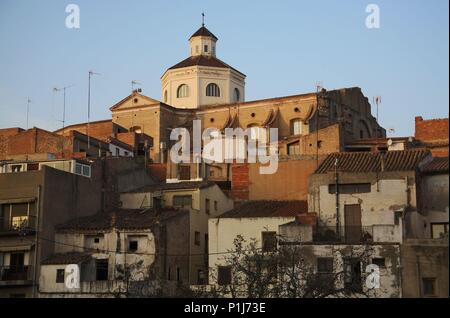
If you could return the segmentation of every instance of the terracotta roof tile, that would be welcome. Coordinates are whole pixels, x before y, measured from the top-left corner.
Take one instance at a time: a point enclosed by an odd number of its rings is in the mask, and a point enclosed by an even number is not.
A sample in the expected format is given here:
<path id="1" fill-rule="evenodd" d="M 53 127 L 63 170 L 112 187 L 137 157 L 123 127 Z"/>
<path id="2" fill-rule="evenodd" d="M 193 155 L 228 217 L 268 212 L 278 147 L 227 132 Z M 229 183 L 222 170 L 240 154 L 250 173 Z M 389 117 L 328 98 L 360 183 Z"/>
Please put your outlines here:
<path id="1" fill-rule="evenodd" d="M 307 201 L 294 200 L 290 201 L 272 201 L 261 200 L 257 201 L 248 201 L 239 205 L 239 206 L 219 216 L 219 218 L 246 218 L 269 217 L 293 217 L 300 214 L 307 213 L 308 211 Z"/>
<path id="2" fill-rule="evenodd" d="M 419 150 L 393 151 L 389 151 L 385 153 L 361 152 L 348 152 L 329 154 L 315 172 L 317 174 L 327 173 L 335 171 L 335 162 L 338 158 L 338 171 L 343 172 L 370 172 L 393 171 L 409 171 L 417 169 L 419 164 L 428 156 L 432 154 L 427 150 L 421 149 Z"/>
<path id="3" fill-rule="evenodd" d="M 432 161 L 422 167 L 421 171 L 425 173 L 431 173 L 429 174 L 436 173 L 448 173 L 449 171 L 449 157 L 434 157 Z"/>
<path id="4" fill-rule="evenodd" d="M 77 264 L 85 262 L 91 259 L 91 253 L 83 252 L 70 252 L 66 253 L 59 253 L 51 255 L 50 257 L 46 259 L 41 262 L 42 265 L 49 265 L 70 264 Z"/>
<path id="5" fill-rule="evenodd" d="M 73 219 L 65 223 L 55 226 L 56 230 L 60 232 L 69 231 L 107 231 L 113 228 L 122 229 L 149 229 L 158 222 L 187 213 L 187 211 L 174 208 L 163 208 L 158 210 L 149 209 L 143 210 L 132 210 L 122 209 L 111 212 L 103 212 L 90 216 L 82 217 Z"/>
<path id="6" fill-rule="evenodd" d="M 208 36 L 214 38 L 216 40 L 218 40 L 218 38 L 204 26 L 200 27 L 190 38 L 200 36 Z"/>
<path id="7" fill-rule="evenodd" d="M 212 56 L 198 55 L 196 56 L 191 56 L 169 68 L 169 70 L 193 66 L 202 66 L 222 68 L 232 69 L 237 72 L 243 75 L 245 75 L 243 73 L 232 67 L 219 59 Z"/>

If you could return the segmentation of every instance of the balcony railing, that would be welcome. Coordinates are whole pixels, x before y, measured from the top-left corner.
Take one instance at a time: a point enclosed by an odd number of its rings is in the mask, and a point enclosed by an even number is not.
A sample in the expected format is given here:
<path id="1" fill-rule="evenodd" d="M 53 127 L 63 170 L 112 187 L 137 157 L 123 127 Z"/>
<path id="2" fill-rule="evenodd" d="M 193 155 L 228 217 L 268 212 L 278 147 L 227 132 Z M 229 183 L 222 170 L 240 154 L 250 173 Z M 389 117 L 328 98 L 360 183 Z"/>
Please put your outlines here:
<path id="1" fill-rule="evenodd" d="M 9 218 L 0 217 L 0 233 L 9 232 L 13 232 L 25 234 L 29 234 L 35 231 L 36 220 L 36 216 L 18 216 Z"/>
<path id="2" fill-rule="evenodd" d="M 318 226 L 314 229 L 313 236 L 313 242 L 321 242 L 354 244 L 365 243 L 373 243 L 373 226 L 342 226 L 338 227 L 334 226 Z"/>
<path id="3" fill-rule="evenodd" d="M 31 266 L 27 265 L 18 265 L 14 266 L 0 266 L 0 281 L 19 281 L 32 280 L 32 271 Z"/>

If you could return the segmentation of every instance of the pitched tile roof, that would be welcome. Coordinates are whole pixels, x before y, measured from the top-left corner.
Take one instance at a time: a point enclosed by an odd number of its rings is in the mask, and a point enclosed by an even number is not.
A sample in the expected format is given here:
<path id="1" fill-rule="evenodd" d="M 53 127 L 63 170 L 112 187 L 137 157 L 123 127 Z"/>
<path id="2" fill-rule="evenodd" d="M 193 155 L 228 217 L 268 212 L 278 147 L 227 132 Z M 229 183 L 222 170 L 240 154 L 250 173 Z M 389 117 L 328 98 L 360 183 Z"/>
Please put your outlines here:
<path id="1" fill-rule="evenodd" d="M 170 218 L 188 213 L 187 211 L 174 208 L 164 208 L 156 210 L 151 209 L 141 210 L 121 209 L 111 212 L 103 212 L 90 216 L 82 217 L 73 219 L 65 223 L 55 226 L 56 230 L 60 232 L 69 231 L 90 231 L 94 230 L 99 231 L 107 231 L 113 228 L 116 228 L 120 230 L 128 230 L 149 229 L 157 223 Z"/>
<path id="2" fill-rule="evenodd" d="M 316 174 L 321 174 L 335 171 L 335 161 L 338 160 L 338 171 L 343 172 L 370 172 L 393 171 L 412 171 L 418 168 L 418 166 L 426 157 L 431 155 L 430 150 L 418 149 L 419 150 L 389 151 L 384 153 L 362 152 L 347 152 L 330 154 L 327 157 L 315 171 Z"/>
<path id="3" fill-rule="evenodd" d="M 219 216 L 219 218 L 247 218 L 270 217 L 293 217 L 300 214 L 309 212 L 308 211 L 307 201 L 294 200 L 290 201 L 275 201 L 260 200 L 256 201 L 248 201 L 239 205 L 239 206 Z"/>
<path id="4" fill-rule="evenodd" d="M 214 38 L 216 40 L 218 40 L 218 38 L 204 26 L 202 26 L 189 38 L 191 38 L 199 36 L 208 36 Z"/>
<path id="5" fill-rule="evenodd" d="M 91 253 L 83 252 L 70 252 L 66 253 L 59 253 L 51 255 L 50 257 L 46 259 L 41 262 L 42 265 L 50 265 L 71 264 L 77 264 L 85 262 L 91 259 Z"/>
<path id="6" fill-rule="evenodd" d="M 234 68 L 217 58 L 212 56 L 198 55 L 196 56 L 191 56 L 169 68 L 169 70 L 193 66 L 202 66 L 222 68 L 232 69 L 237 72 L 243 75 L 245 75 L 243 73 Z"/>
<path id="7" fill-rule="evenodd" d="M 429 174 L 436 173 L 448 173 L 449 171 L 449 157 L 434 157 L 432 161 L 425 165 L 421 168 L 421 171 L 425 173 L 431 173 Z"/>
<path id="8" fill-rule="evenodd" d="M 201 189 L 210 187 L 216 184 L 212 181 L 181 181 L 183 182 L 169 183 L 162 183 L 153 185 L 149 185 L 132 191 L 130 192 L 140 193 L 145 192 L 149 192 L 161 190 L 176 190 L 181 189 L 185 190 L 190 189 Z M 129 192 L 131 191 L 126 191 Z"/>

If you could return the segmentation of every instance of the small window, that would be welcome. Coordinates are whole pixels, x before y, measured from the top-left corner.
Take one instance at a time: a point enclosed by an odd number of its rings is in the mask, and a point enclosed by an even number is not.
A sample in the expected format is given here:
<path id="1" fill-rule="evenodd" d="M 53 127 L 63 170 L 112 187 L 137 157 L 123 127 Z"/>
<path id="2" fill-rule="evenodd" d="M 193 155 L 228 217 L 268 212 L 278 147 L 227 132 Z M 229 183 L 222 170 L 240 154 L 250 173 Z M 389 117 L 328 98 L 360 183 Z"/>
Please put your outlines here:
<path id="1" fill-rule="evenodd" d="M 240 92 L 238 88 L 235 88 L 234 91 L 234 100 L 235 102 L 239 102 L 240 100 Z"/>
<path id="2" fill-rule="evenodd" d="M 214 209 L 217 213 L 218 209 L 218 201 L 214 201 Z"/>
<path id="3" fill-rule="evenodd" d="M 56 274 L 56 283 L 64 283 L 65 277 L 65 270 L 63 269 L 57 269 Z"/>
<path id="4" fill-rule="evenodd" d="M 178 266 L 176 269 L 176 278 L 177 282 L 180 282 L 181 280 L 180 268 Z"/>
<path id="5" fill-rule="evenodd" d="M 447 223 L 431 223 L 431 238 L 436 239 L 442 238 L 448 235 L 448 230 L 449 224 Z"/>
<path id="6" fill-rule="evenodd" d="M 194 237 L 195 243 L 194 241 L 195 245 L 200 246 L 200 232 L 196 231 L 195 232 Z"/>
<path id="7" fill-rule="evenodd" d="M 376 265 L 380 268 L 385 268 L 386 266 L 385 262 L 385 258 L 373 258 L 371 263 Z"/>
<path id="8" fill-rule="evenodd" d="M 436 296 L 436 279 L 434 278 L 422 278 L 422 284 L 423 292 L 423 296 L 428 297 Z"/>
<path id="9" fill-rule="evenodd" d="M 178 207 L 192 207 L 192 196 L 190 195 L 186 195 L 180 196 L 182 195 L 177 195 L 173 197 L 173 206 Z"/>
<path id="10" fill-rule="evenodd" d="M 208 53 L 208 45 L 204 45 L 204 52 L 207 53 Z"/>
<path id="11" fill-rule="evenodd" d="M 205 210 L 206 214 L 210 214 L 210 200 L 206 198 L 205 201 Z"/>
<path id="12" fill-rule="evenodd" d="M 179 180 L 190 180 L 191 176 L 191 173 L 190 166 L 179 166 Z"/>
<path id="13" fill-rule="evenodd" d="M 130 241 L 129 244 L 129 251 L 134 252 L 136 252 L 138 249 L 138 241 Z"/>
<path id="14" fill-rule="evenodd" d="M 13 165 L 11 166 L 12 172 L 20 172 L 22 168 L 22 165 Z"/>
<path id="15" fill-rule="evenodd" d="M 298 135 L 302 134 L 302 123 L 300 119 L 295 119 L 291 120 L 291 134 L 294 135 Z"/>
<path id="16" fill-rule="evenodd" d="M 95 239 L 94 237 L 94 243 L 98 244 L 100 242 L 100 238 L 96 237 Z"/>
<path id="17" fill-rule="evenodd" d="M 231 270 L 231 266 L 218 266 L 218 285 L 222 286 L 231 284 L 232 275 Z"/>
<path id="18" fill-rule="evenodd" d="M 116 157 L 120 156 L 120 149 L 116 147 L 115 150 L 115 155 Z"/>
<path id="19" fill-rule="evenodd" d="M 82 175 L 88 177 L 90 177 L 90 168 L 89 166 L 83 165 L 82 170 Z"/>
<path id="20" fill-rule="evenodd" d="M 206 90 L 206 96 L 215 97 L 220 97 L 220 89 L 218 85 L 214 83 L 211 83 L 207 85 Z"/>
<path id="21" fill-rule="evenodd" d="M 188 85 L 184 84 L 183 84 L 179 86 L 177 90 L 177 98 L 184 98 L 189 96 L 189 90 Z"/>
<path id="22" fill-rule="evenodd" d="M 27 171 L 32 171 L 39 170 L 39 164 L 37 163 L 30 163 L 28 164 L 27 165 Z"/>
<path id="23" fill-rule="evenodd" d="M 203 270 L 199 269 L 197 272 L 197 284 L 200 285 L 204 285 L 206 283 L 205 274 Z"/>
<path id="24" fill-rule="evenodd" d="M 333 273 L 333 258 L 329 257 L 320 257 L 318 258 L 317 259 L 317 271 L 320 273 Z"/>
<path id="25" fill-rule="evenodd" d="M 76 163 L 75 166 L 75 174 L 81 175 L 82 173 L 82 165 L 78 163 Z"/>
<path id="26" fill-rule="evenodd" d="M 270 252 L 275 251 L 277 247 L 277 243 L 276 232 L 275 232 L 269 231 L 271 232 L 262 232 L 262 251 L 265 252 Z"/>
<path id="27" fill-rule="evenodd" d="M 108 280 L 108 259 L 97 259 L 95 263 L 96 265 L 96 280 L 99 281 L 104 281 Z"/>

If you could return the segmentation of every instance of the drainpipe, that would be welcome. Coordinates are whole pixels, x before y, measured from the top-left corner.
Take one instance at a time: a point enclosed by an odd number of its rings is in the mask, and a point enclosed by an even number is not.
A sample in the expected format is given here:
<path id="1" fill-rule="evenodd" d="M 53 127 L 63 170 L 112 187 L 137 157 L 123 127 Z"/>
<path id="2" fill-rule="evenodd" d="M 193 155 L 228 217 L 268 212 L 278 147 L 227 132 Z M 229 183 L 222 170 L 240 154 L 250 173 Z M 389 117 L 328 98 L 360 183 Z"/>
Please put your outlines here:
<path id="1" fill-rule="evenodd" d="M 41 195 L 41 188 L 40 184 L 37 188 L 37 192 L 36 213 L 36 223 L 35 244 L 35 250 L 34 261 L 33 282 L 33 298 L 37 298 L 37 290 L 38 286 L 37 281 L 38 256 L 38 244 L 39 226 L 40 228 L 39 222 L 40 218 L 39 217 L 40 213 Z"/>
<path id="2" fill-rule="evenodd" d="M 338 163 L 338 158 L 336 158 L 335 161 L 335 188 L 336 208 L 336 232 L 339 238 L 340 234 L 340 220 L 339 201 L 339 182 L 337 169 Z"/>

